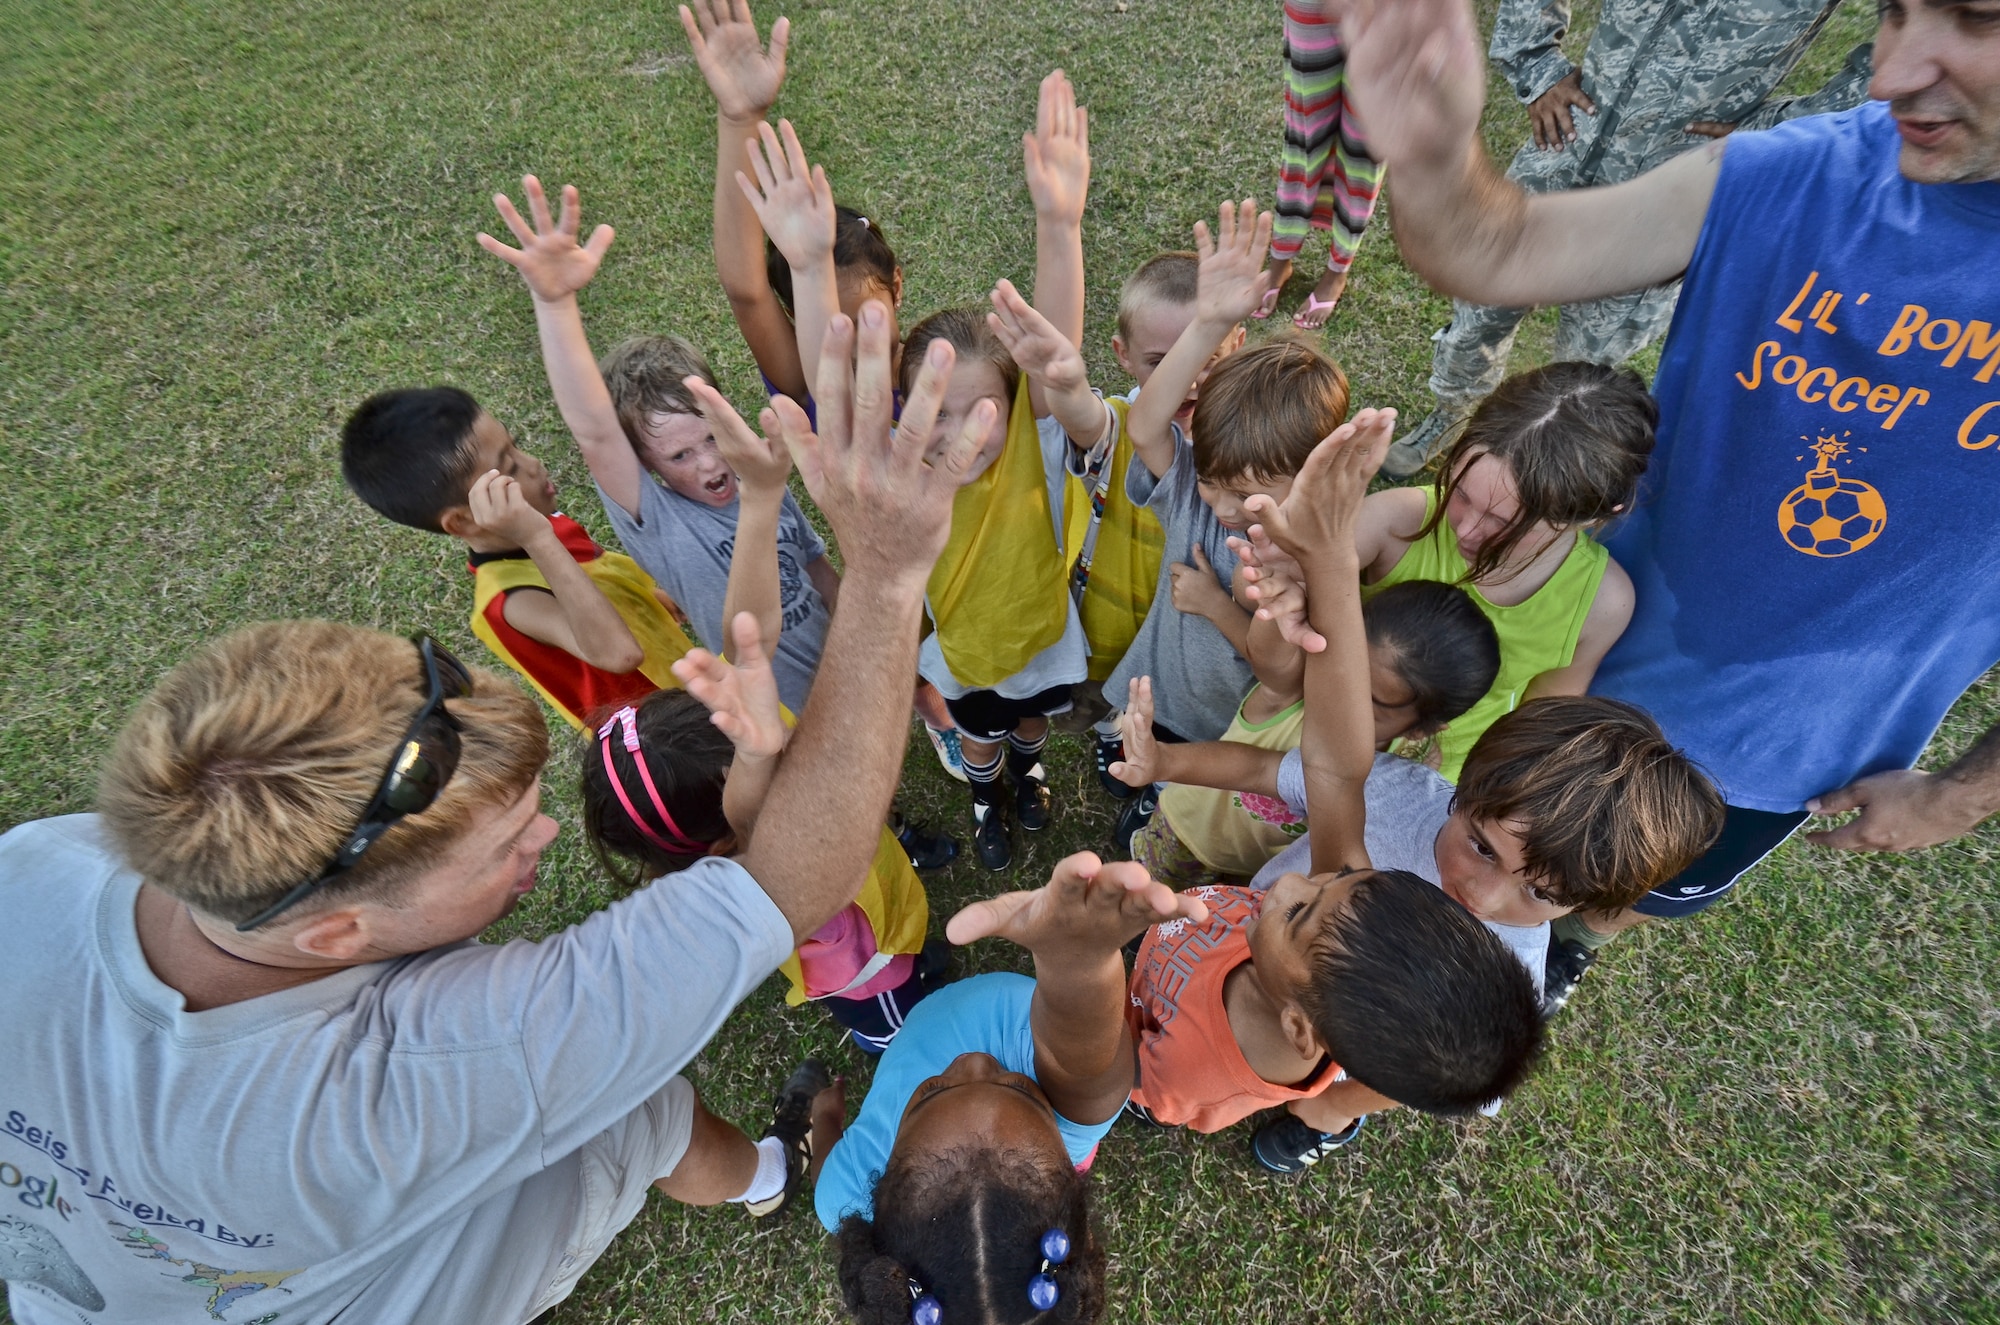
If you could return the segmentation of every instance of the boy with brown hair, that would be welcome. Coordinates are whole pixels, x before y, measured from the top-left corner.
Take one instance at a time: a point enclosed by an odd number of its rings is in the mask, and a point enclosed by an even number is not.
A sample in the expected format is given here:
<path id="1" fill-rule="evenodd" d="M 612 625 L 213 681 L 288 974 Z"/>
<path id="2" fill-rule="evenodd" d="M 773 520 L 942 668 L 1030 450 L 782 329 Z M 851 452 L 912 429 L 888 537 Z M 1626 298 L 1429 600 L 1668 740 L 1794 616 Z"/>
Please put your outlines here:
<path id="1" fill-rule="evenodd" d="M 1298 1173 L 1355 1135 L 1368 1112 L 1400 1103 L 1438 1113 L 1469 1113 L 1508 1093 L 1523 1078 L 1540 1044 L 1541 1027 L 1528 975 L 1493 935 L 1424 880 L 1375 862 L 1365 839 L 1366 782 L 1374 756 L 1373 722 L 1353 531 L 1360 501 L 1389 441 L 1393 412 L 1370 411 L 1332 433 L 1305 464 L 1286 512 L 1298 511 L 1291 529 L 1313 545 L 1300 553 L 1313 589 L 1312 620 L 1329 647 L 1307 657 L 1304 759 L 1314 784 L 1312 875 L 1287 872 L 1266 891 L 1217 886 L 1194 891 L 1212 913 L 1208 924 L 1163 925 L 1142 942 L 1131 983 L 1129 1016 L 1141 1041 L 1134 1099 L 1154 1121 L 1215 1131 L 1273 1104 L 1289 1110 L 1252 1137 L 1253 1157 L 1270 1172 Z M 1255 504 L 1275 510 L 1278 503 L 1261 494 Z"/>
<path id="2" fill-rule="evenodd" d="M 673 604 L 630 557 L 600 548 L 580 524 L 555 510 L 555 486 L 542 462 L 520 449 L 504 425 L 458 387 L 429 387 L 384 391 L 365 400 L 347 420 L 342 433 L 341 464 L 347 485 L 372 509 L 399 524 L 452 536 L 465 545 L 476 592 L 470 627 L 496 656 L 520 674 L 570 723 L 580 728 L 596 709 L 634 701 L 658 688 L 677 686 L 670 666 L 692 647 L 676 618 Z"/>

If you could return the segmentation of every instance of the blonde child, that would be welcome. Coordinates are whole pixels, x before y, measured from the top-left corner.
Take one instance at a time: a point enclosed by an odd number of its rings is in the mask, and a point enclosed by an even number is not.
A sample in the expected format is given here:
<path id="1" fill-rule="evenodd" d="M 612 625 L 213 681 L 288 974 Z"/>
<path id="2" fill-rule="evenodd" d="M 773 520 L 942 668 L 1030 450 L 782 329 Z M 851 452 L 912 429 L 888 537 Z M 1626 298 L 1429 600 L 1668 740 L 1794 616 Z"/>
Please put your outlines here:
<path id="1" fill-rule="evenodd" d="M 1049 822 L 1049 792 L 1041 758 L 1050 716 L 1070 706 L 1069 688 L 1086 675 L 1085 645 L 1077 610 L 1066 589 L 1062 519 L 1070 446 L 1034 378 L 1024 375 L 977 309 L 946 309 L 921 321 L 904 341 L 897 384 L 906 392 L 927 355 L 949 353 L 956 365 L 938 418 L 948 434 L 976 415 L 986 420 L 982 450 L 966 475 L 954 508 L 951 539 L 930 576 L 927 606 L 934 628 L 921 647 L 919 673 L 943 694 L 958 731 L 973 802 L 974 854 L 987 869 L 1006 869 L 1014 857 L 1000 775 L 1003 757 L 1012 786 L 1011 817 L 1032 833 Z M 1080 334 L 1083 312 L 1081 223 L 1089 172 L 1087 120 L 1066 77 L 1058 70 L 1042 81 L 1035 130 L 1024 136 L 1024 153 L 1037 227 L 1036 300 L 1049 319 Z M 759 130 L 762 148 L 739 183 L 764 229 L 789 263 L 801 307 L 797 344 L 810 374 L 824 327 L 805 316 L 807 288 L 821 289 L 815 308 L 832 309 L 834 208 L 824 171 L 808 163 L 791 124 Z"/>
<path id="2" fill-rule="evenodd" d="M 1561 362 L 1509 377 L 1476 411 L 1428 488 L 1391 488 L 1369 496 L 1356 539 L 1367 592 L 1414 579 L 1442 580 L 1466 587 L 1500 634 L 1501 670 L 1489 692 L 1441 737 L 1443 776 L 1455 782 L 1469 751 L 1489 725 L 1528 699 L 1585 693 L 1598 664 L 1629 622 L 1634 597 L 1630 578 L 1593 537 L 1592 529 L 1629 507 L 1652 450 L 1659 409 L 1635 373 L 1586 363 Z"/>

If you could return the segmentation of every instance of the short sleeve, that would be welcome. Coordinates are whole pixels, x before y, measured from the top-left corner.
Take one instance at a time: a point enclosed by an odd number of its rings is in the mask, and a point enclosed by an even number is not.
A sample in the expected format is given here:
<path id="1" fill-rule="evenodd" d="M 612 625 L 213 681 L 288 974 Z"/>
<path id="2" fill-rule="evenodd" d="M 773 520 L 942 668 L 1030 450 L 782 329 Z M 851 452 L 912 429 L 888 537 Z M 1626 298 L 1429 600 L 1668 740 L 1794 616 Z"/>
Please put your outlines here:
<path id="1" fill-rule="evenodd" d="M 1307 813 L 1305 777 L 1303 771 L 1303 762 L 1300 748 L 1295 747 L 1285 753 L 1281 761 L 1277 776 L 1277 788 L 1279 796 L 1293 812 L 1303 815 Z"/>
<path id="2" fill-rule="evenodd" d="M 1192 472 L 1192 446 L 1177 423 L 1169 423 L 1174 447 L 1174 458 L 1166 473 L 1155 478 L 1148 466 L 1135 455 L 1133 462 L 1127 465 L 1126 480 L 1126 496 L 1133 504 L 1151 508 L 1159 513 L 1171 499 L 1174 489 L 1183 479 L 1183 471 Z"/>

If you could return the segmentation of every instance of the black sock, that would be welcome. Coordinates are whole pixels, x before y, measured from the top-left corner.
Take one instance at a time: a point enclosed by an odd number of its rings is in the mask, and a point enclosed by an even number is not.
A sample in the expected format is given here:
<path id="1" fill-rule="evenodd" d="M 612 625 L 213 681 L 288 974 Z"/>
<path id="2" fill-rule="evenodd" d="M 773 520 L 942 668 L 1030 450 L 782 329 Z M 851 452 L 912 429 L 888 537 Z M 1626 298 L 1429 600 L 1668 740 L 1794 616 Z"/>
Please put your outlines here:
<path id="1" fill-rule="evenodd" d="M 1018 781 L 1029 777 L 1035 770 L 1040 761 L 1041 753 L 1047 742 L 1046 729 L 1042 735 L 1031 740 L 1021 737 L 1018 732 L 1008 733 L 1006 760 L 1009 775 Z"/>
<path id="2" fill-rule="evenodd" d="M 963 754 L 963 767 L 967 777 L 975 809 L 975 818 L 979 818 L 978 807 L 997 805 L 1000 800 L 999 773 L 1002 760 L 1002 753 L 996 749 L 987 762 L 975 762 L 969 747 Z"/>

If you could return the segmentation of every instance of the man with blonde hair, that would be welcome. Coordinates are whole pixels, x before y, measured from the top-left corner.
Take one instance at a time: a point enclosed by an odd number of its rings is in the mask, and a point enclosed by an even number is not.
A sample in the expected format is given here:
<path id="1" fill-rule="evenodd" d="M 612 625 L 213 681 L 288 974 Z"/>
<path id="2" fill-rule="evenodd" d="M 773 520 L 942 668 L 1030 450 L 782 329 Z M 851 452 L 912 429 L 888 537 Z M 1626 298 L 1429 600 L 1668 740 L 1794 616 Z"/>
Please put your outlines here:
<path id="1" fill-rule="evenodd" d="M 0 1270 L 19 1324 L 236 1318 L 518 1324 L 558 1303 L 655 1186 L 702 1205 L 796 1185 L 795 1145 L 772 1158 L 704 1111 L 678 1073 L 746 993 L 858 892 L 901 764 L 907 699 L 875 682 L 914 671 L 923 585 L 948 533 L 952 496 L 989 419 L 976 419 L 926 465 L 951 355 L 933 354 L 890 437 L 889 320 L 875 304 L 830 329 L 818 389 L 820 434 L 789 401 L 777 402 L 778 426 L 842 543 L 848 575 L 813 695 L 743 855 L 710 859 L 542 941 L 488 946 L 472 941 L 535 886 L 537 859 L 559 830 L 538 804 L 548 736 L 531 699 L 497 675 L 464 667 L 434 644 L 319 621 L 254 625 L 197 650 L 138 705 L 103 772 L 99 813 L 28 823 L 0 838 L 0 985 L 21 1010 L 0 1027 L 0 1158 L 24 1195 L 0 1216 Z M 735 665 L 698 653 L 677 666 L 692 692 L 722 709 L 736 687 L 775 684 L 751 628 Z"/>

